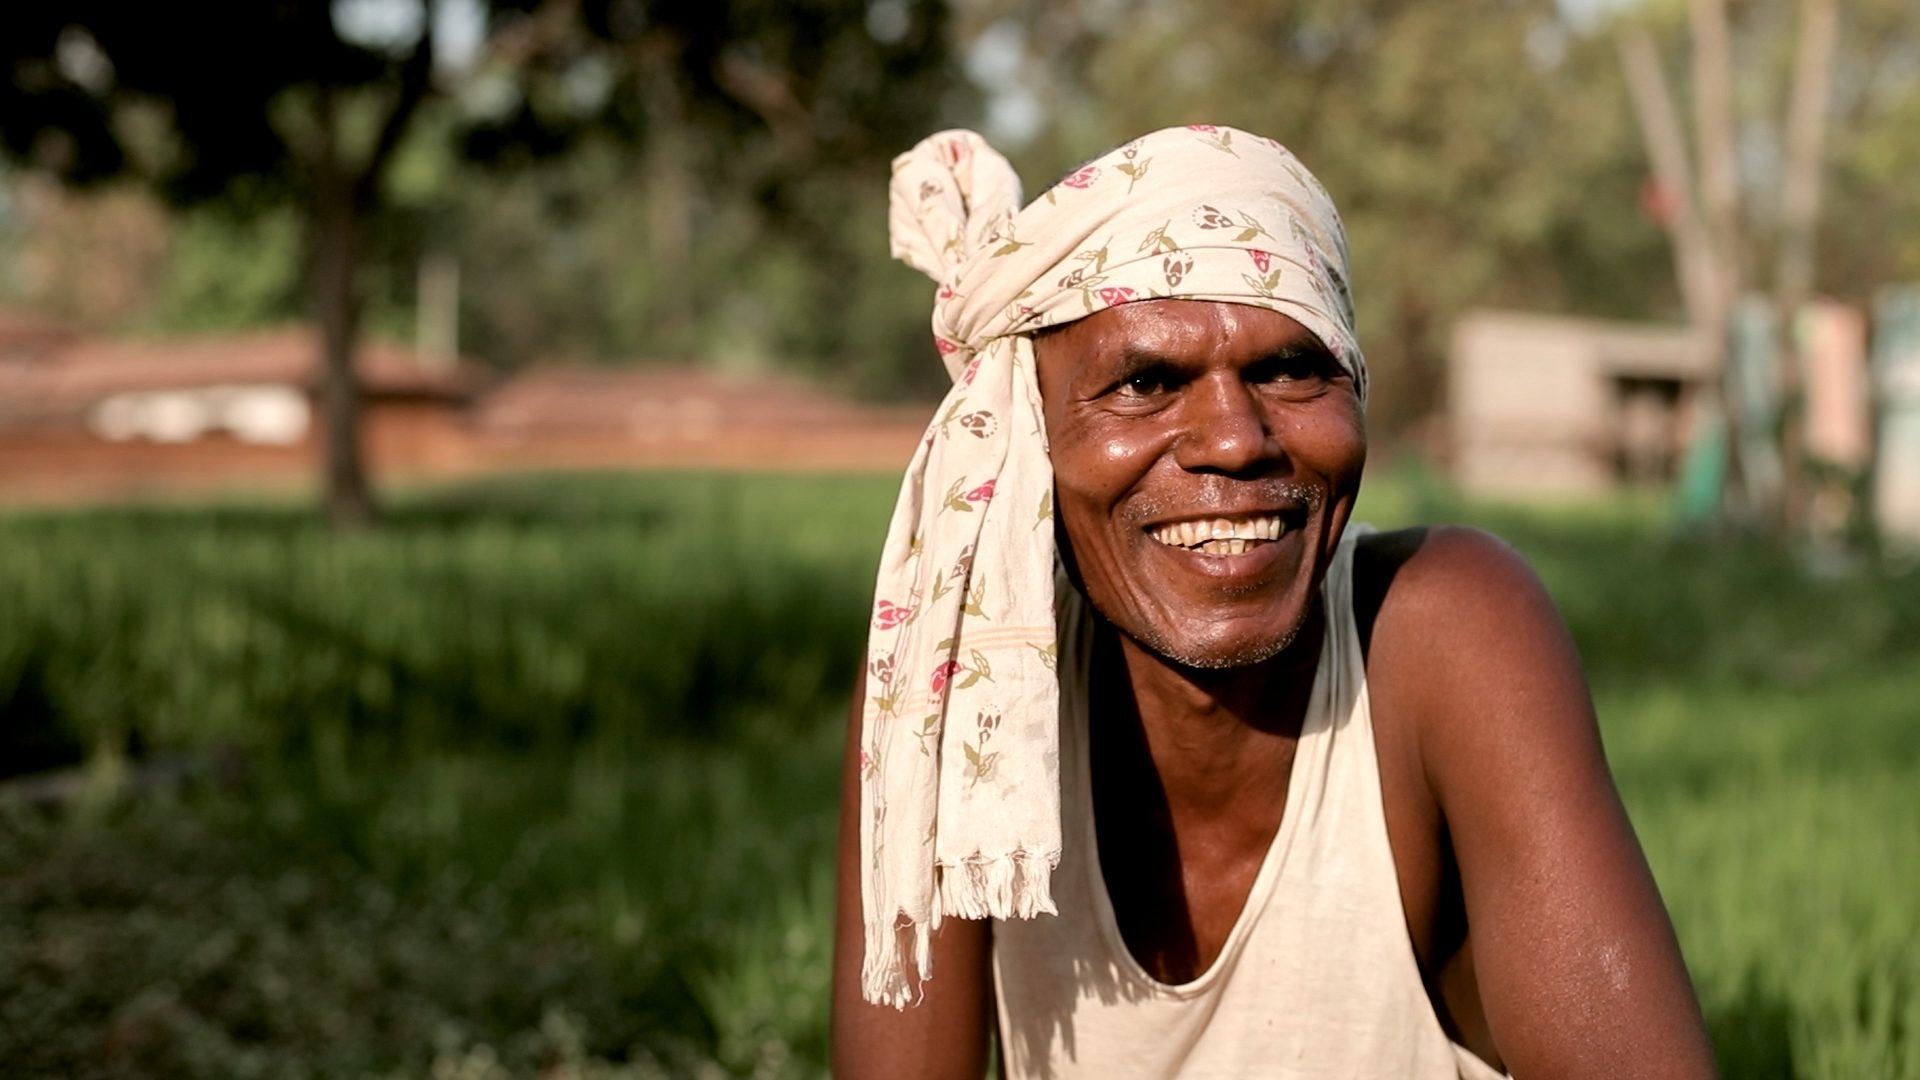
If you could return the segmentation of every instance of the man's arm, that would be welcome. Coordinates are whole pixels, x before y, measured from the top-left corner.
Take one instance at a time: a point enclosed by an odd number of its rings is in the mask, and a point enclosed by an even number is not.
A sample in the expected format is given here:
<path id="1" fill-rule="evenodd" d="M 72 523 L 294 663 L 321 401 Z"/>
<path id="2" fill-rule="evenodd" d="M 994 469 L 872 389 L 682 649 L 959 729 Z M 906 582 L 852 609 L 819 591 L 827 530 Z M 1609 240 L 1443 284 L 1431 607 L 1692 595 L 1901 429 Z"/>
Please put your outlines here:
<path id="1" fill-rule="evenodd" d="M 860 879 L 860 737 L 865 675 L 856 681 L 844 758 L 838 860 L 831 1049 L 833 1075 L 841 1080 L 913 1077 L 980 1080 L 985 1070 L 991 1017 L 990 922 L 947 918 L 931 938 L 934 977 L 919 986 L 917 1003 L 903 1010 L 864 1002 L 860 990 L 864 945 Z"/>
<path id="2" fill-rule="evenodd" d="M 1669 919 L 1608 771 L 1589 694 L 1574 645 L 1544 588 L 1522 559 L 1502 542 L 1470 529 L 1435 529 L 1402 569 L 1375 628 L 1375 652 L 1404 657 L 1421 705 L 1416 737 L 1427 780 L 1449 830 L 1460 876 L 1480 995 L 1494 1040 L 1514 1077 L 1706 1077 L 1714 1075 L 1711 1048 Z"/>

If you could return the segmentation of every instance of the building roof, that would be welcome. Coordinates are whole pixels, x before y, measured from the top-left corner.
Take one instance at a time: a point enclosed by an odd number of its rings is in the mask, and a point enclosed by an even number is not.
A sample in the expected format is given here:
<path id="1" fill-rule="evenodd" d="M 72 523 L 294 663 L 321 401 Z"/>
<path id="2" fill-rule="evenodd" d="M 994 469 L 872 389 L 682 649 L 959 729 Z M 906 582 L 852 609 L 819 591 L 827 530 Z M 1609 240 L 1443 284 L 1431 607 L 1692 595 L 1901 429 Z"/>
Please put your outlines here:
<path id="1" fill-rule="evenodd" d="M 72 337 L 27 359 L 0 351 L 0 421 L 74 416 L 116 394 L 187 390 L 225 386 L 281 385 L 310 390 L 319 385 L 321 368 L 318 337 L 311 327 L 296 325 L 228 334 L 139 340 Z M 378 397 L 466 398 L 479 380 L 475 365 L 459 359 L 443 365 L 423 365 L 411 349 L 364 338 L 356 350 L 356 367 L 365 393 Z"/>
<path id="2" fill-rule="evenodd" d="M 0 308 L 0 364 L 33 362 L 43 359 L 76 338 L 77 334 L 71 326 L 56 319 L 16 309 Z"/>
<path id="3" fill-rule="evenodd" d="M 1652 324 L 1477 308 L 1464 314 L 1454 327 L 1454 352 L 1495 347 L 1523 353 L 1543 347 L 1559 350 L 1574 349 L 1590 357 L 1600 370 L 1612 376 L 1684 380 L 1699 380 L 1711 377 L 1713 356 L 1705 341 L 1687 326 Z"/>

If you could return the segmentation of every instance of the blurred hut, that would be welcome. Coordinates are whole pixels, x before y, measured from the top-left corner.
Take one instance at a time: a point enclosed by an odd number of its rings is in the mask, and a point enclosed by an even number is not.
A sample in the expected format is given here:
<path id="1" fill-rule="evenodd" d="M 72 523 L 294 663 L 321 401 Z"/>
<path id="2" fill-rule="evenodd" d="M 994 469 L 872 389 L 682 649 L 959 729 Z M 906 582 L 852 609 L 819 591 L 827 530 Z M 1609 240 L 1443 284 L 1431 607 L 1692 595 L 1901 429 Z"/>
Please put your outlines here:
<path id="1" fill-rule="evenodd" d="M 60 321 L 28 312 L 0 308 L 0 371 L 9 370 L 10 365 L 25 364 L 39 360 L 72 341 L 77 335 L 73 328 Z M 5 398 L 0 396 L 0 406 L 4 406 Z"/>
<path id="2" fill-rule="evenodd" d="M 1885 288 L 1876 301 L 1873 367 L 1879 394 L 1878 459 L 1873 492 L 1877 519 L 1890 541 L 1910 549 L 1920 548 L 1920 284 Z"/>
<path id="3" fill-rule="evenodd" d="M 1634 484 L 1671 483 L 1699 418 L 1710 369 L 1709 351 L 1686 329 L 1485 310 L 1470 313 L 1456 325 L 1449 362 L 1448 439 L 1453 475 L 1464 489 L 1479 494 L 1526 497 L 1588 495 Z"/>
<path id="4" fill-rule="evenodd" d="M 26 319 L 0 320 L 0 478 L 10 490 L 98 492 L 202 477 L 305 475 L 317 453 L 320 358 L 317 338 L 310 328 L 295 326 L 233 334 L 156 340 L 92 339 Z M 376 465 L 404 470 L 434 468 L 465 452 L 464 411 L 478 387 L 477 368 L 459 361 L 422 362 L 412 349 L 366 340 L 357 351 L 357 368 L 365 403 L 364 436 Z"/>

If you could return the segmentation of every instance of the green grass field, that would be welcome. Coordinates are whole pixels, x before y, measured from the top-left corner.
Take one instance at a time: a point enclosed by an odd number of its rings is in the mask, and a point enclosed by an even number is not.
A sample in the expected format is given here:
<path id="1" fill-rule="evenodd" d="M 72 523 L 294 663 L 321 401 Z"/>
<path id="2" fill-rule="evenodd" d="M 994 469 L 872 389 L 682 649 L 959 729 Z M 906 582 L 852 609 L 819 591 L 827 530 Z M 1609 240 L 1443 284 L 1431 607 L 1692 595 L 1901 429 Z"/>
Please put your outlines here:
<path id="1" fill-rule="evenodd" d="M 251 503 L 0 515 L 0 774 L 83 761 L 85 779 L 57 811 L 0 797 L 0 1074 L 11 1076 L 810 1076 L 824 1072 L 836 756 L 892 479 L 661 475 L 521 478 L 408 495 L 379 532 L 338 539 L 296 508 Z M 1772 548 L 1669 538 L 1648 506 L 1524 512 L 1463 504 L 1405 474 L 1371 483 L 1363 516 L 1383 525 L 1438 519 L 1484 524 L 1510 539 L 1537 565 L 1582 643 L 1615 771 L 1677 924 L 1729 1077 L 1920 1077 L 1920 574 L 1875 570 L 1814 582 Z M 197 780 L 140 788 L 160 763 L 212 763 Z"/>

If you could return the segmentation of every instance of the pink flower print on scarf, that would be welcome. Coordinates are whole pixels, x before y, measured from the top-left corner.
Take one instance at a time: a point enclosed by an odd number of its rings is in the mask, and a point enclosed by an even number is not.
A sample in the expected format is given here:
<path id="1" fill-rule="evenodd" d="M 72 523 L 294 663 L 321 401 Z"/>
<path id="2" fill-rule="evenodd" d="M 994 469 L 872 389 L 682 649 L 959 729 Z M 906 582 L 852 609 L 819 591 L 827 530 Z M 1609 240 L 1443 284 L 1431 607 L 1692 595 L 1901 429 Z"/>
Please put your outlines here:
<path id="1" fill-rule="evenodd" d="M 1101 170 L 1095 165 L 1086 165 L 1075 171 L 1060 181 L 1060 186 L 1081 190 L 1089 188 L 1098 178 Z"/>
<path id="2" fill-rule="evenodd" d="M 953 660 L 947 660 L 936 665 L 932 673 L 930 681 L 930 690 L 937 697 L 943 695 L 953 675 L 960 673 L 966 670 L 960 662 Z"/>

